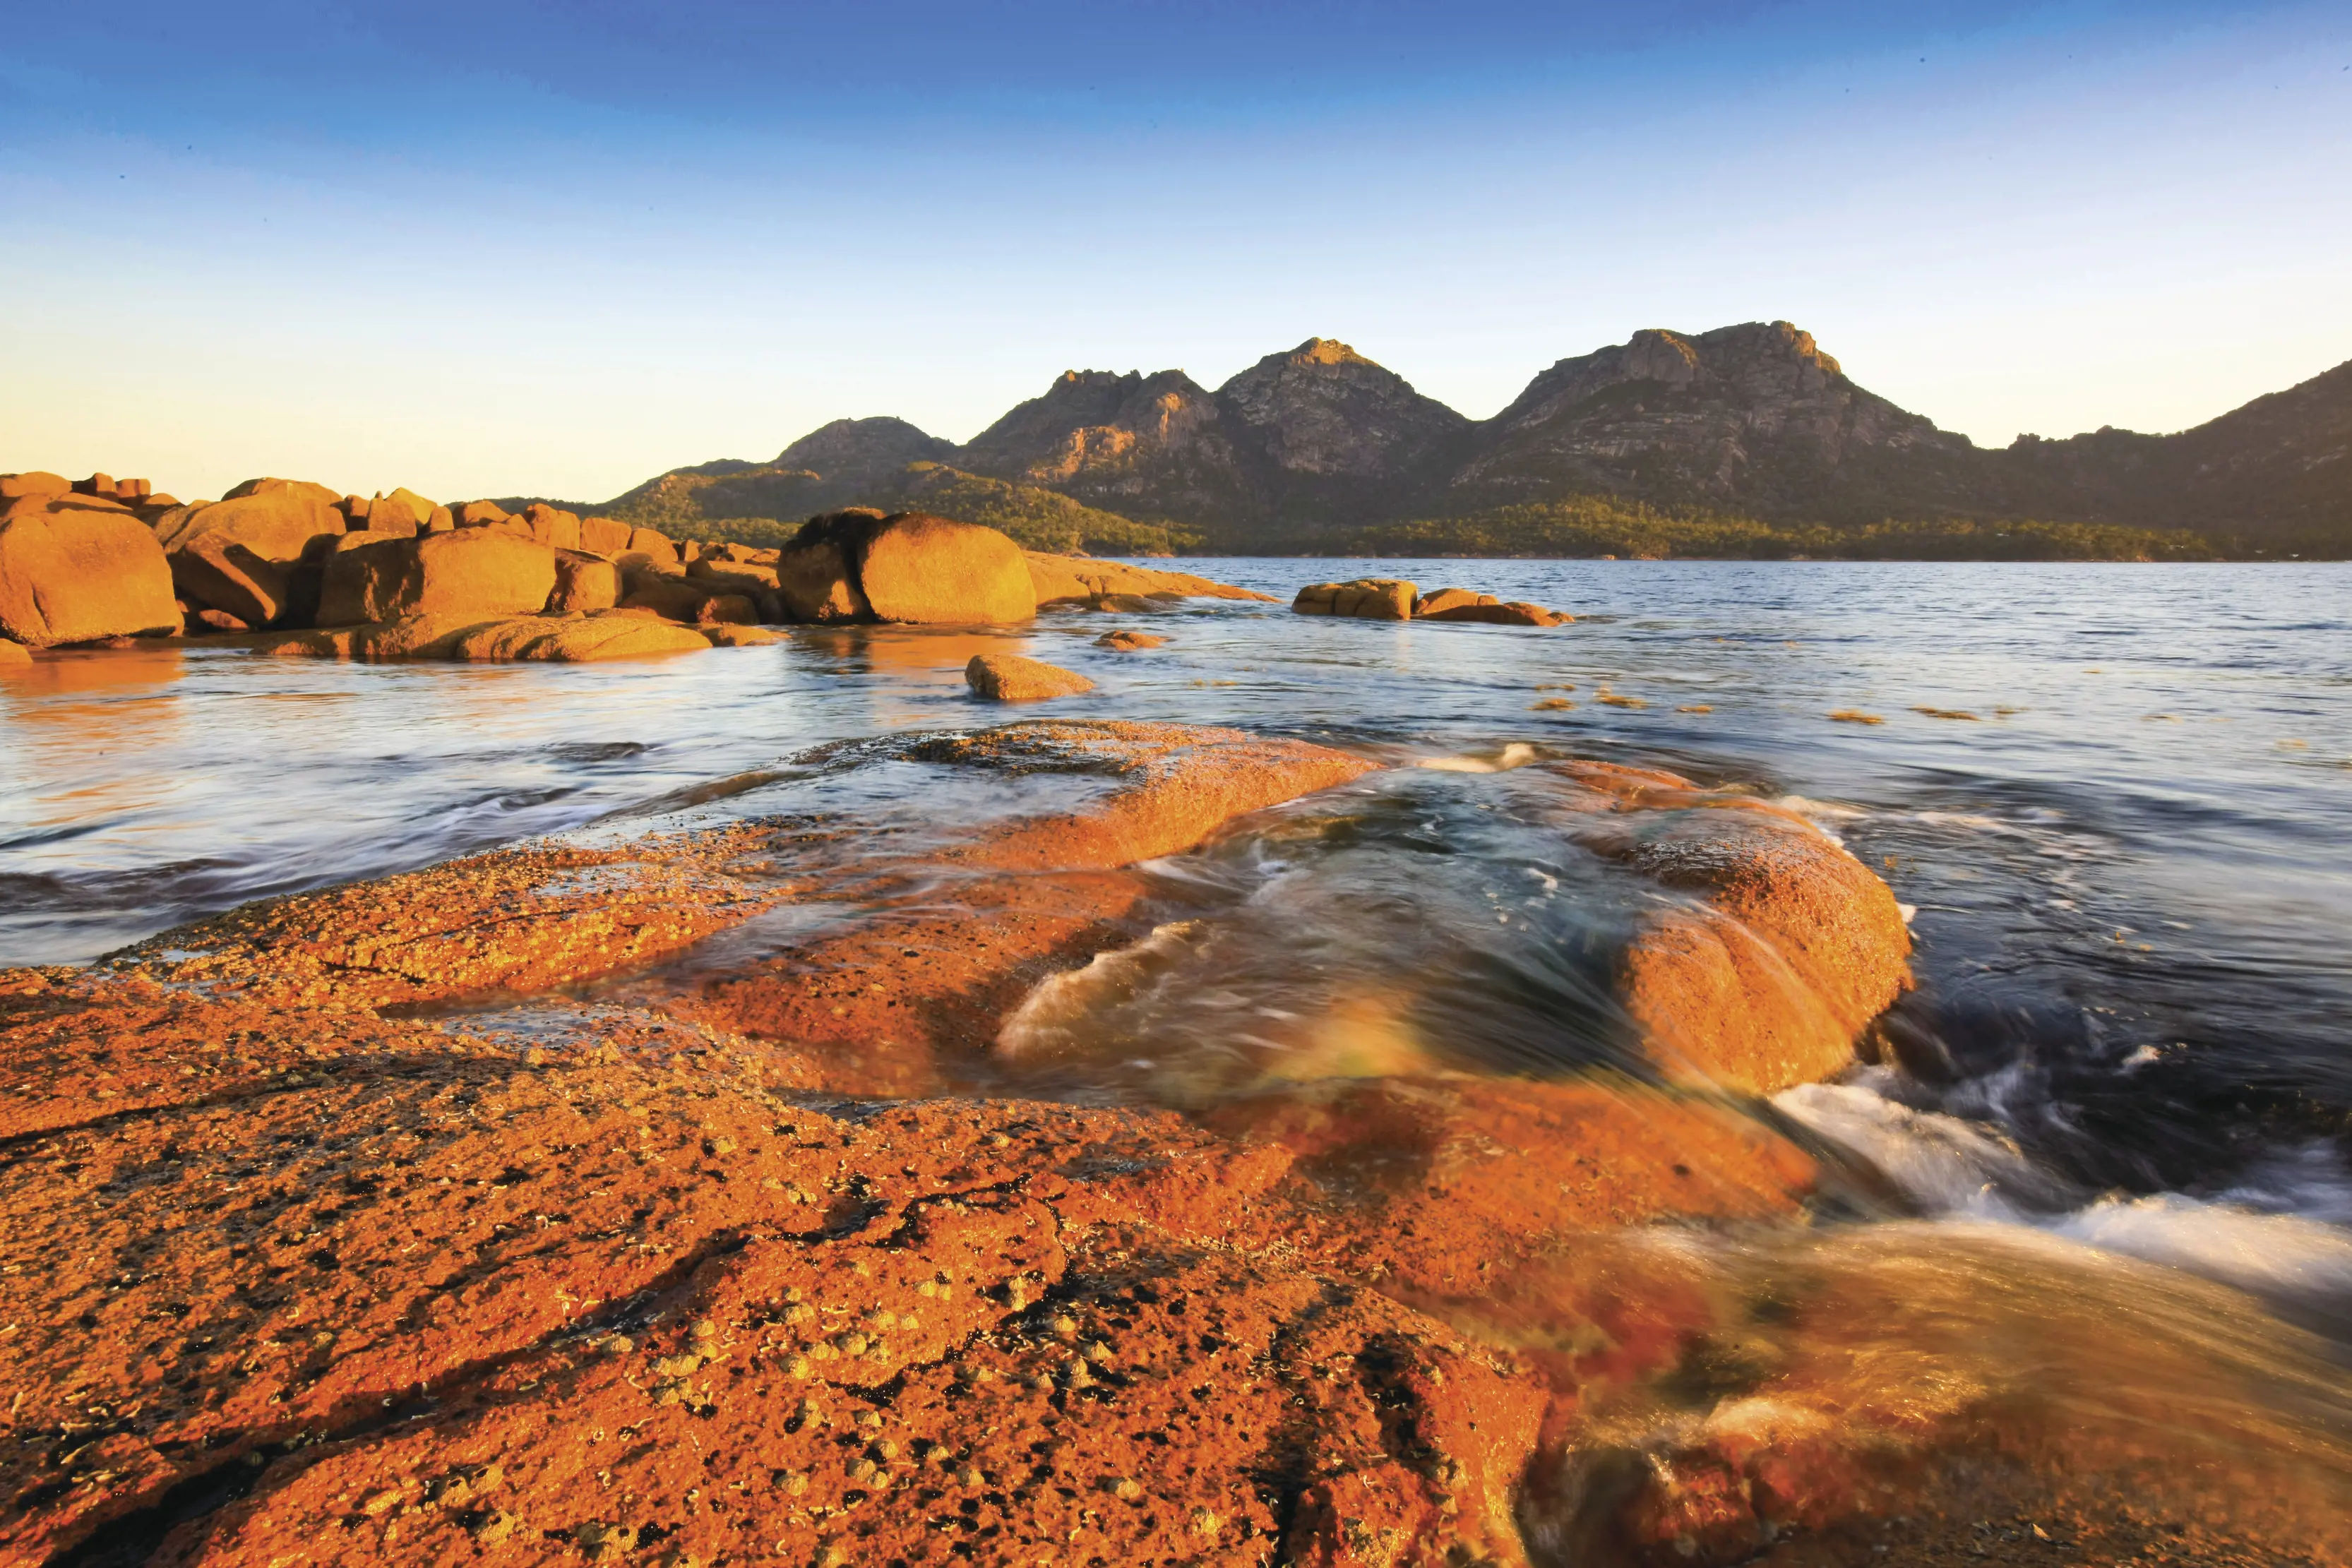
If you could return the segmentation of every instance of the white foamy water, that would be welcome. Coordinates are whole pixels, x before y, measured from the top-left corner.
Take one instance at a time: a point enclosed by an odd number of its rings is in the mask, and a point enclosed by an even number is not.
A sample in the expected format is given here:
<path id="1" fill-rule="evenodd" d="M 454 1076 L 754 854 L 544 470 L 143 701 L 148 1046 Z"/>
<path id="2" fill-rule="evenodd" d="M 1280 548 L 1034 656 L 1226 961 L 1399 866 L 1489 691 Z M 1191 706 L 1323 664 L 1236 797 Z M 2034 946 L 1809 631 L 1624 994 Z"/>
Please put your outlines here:
<path id="1" fill-rule="evenodd" d="M 1899 1103 L 1862 1082 L 1795 1087 L 1772 1097 L 1781 1113 L 1879 1173 L 1907 1200 L 1931 1218 L 2017 1225 L 2075 1243 L 2168 1267 L 2309 1311 L 2352 1310 L 2352 1173 L 2325 1143 L 2288 1151 L 2252 1168 L 2239 1185 L 2209 1198 L 2171 1192 L 2138 1197 L 2109 1196 L 2069 1205 L 2064 1186 L 2035 1167 L 1996 1126 Z M 1860 1075 L 1887 1080 L 1882 1069 Z"/>

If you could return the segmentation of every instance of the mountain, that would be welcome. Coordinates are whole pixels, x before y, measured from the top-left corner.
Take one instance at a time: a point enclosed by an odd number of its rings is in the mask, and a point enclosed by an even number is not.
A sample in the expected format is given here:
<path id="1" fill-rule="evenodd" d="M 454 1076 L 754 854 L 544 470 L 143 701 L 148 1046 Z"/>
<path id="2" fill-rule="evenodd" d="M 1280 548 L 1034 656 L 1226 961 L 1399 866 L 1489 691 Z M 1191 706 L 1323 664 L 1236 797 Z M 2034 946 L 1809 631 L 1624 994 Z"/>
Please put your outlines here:
<path id="1" fill-rule="evenodd" d="M 2013 494 L 2040 501 L 2053 515 L 2132 519 L 2157 528 L 2192 528 L 2282 550 L 2336 555 L 2352 553 L 2352 361 L 2283 392 L 2264 395 L 2209 423 L 2173 435 L 2154 436 L 2108 428 L 2059 441 L 2026 435 L 1995 455 L 2006 470 Z"/>
<path id="2" fill-rule="evenodd" d="M 597 509 L 690 534 L 709 521 L 798 517 L 846 504 L 911 505 L 919 496 L 991 511 L 1045 538 L 1087 538 L 1119 548 L 1330 551 L 1392 540 L 1482 550 L 1509 539 L 1642 538 L 1667 549 L 1807 553 L 1900 538 L 1907 549 L 2042 553 L 2352 553 L 2352 363 L 2175 435 L 2112 431 L 1987 450 L 1861 387 L 1806 332 L 1780 321 L 1686 334 L 1659 329 L 1549 366 L 1493 419 L 1473 422 L 1344 344 L 1319 337 L 1259 361 L 1211 392 L 1182 371 L 1068 371 L 961 447 L 893 418 L 836 421 L 793 443 L 769 464 L 729 461 L 671 471 Z"/>
<path id="3" fill-rule="evenodd" d="M 1580 494 L 1618 494 L 1662 505 L 1730 507 L 1766 518 L 1864 522 L 1900 513 L 1969 509 L 1978 451 L 1971 443 L 1855 385 L 1807 333 L 1778 321 L 1730 327 L 1688 337 L 1664 330 L 1640 331 L 1627 343 L 1555 363 L 1481 430 L 1477 453 L 1454 475 L 1447 487 L 1447 512 Z"/>
<path id="4" fill-rule="evenodd" d="M 1060 377 L 1042 396 L 1019 404 L 959 451 L 958 463 L 973 473 L 1053 488 L 1097 506 L 1110 507 L 1139 517 L 1195 523 L 1257 514 L 1243 454 L 1217 401 L 1179 370 L 1150 374 L 1072 371 Z"/>

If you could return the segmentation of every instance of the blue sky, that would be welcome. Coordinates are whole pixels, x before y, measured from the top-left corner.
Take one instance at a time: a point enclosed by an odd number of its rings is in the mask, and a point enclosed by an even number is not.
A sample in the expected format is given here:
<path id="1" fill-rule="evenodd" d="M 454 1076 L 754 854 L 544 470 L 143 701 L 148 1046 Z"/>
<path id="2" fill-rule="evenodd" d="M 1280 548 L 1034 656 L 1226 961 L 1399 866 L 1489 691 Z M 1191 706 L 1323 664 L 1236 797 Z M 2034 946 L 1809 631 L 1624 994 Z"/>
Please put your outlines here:
<path id="1" fill-rule="evenodd" d="M 2352 358 L 2352 11 L 2339 5 L 1685 4 L 716 5 L 603 3 L 93 4 L 16 10 L 0 40 L 0 466 L 141 474 L 185 497 L 271 472 L 366 492 L 402 483 L 438 497 L 533 492 L 598 500 L 670 465 L 763 455 L 832 416 L 894 413 L 961 440 L 1066 368 L 1186 369 L 1207 385 L 1312 334 L 1339 337 L 1473 416 L 1492 414 L 1545 365 L 1654 325 L 1686 329 L 1784 317 L 1810 329 L 1861 383 L 1987 444 L 2100 426 L 2179 429 Z"/>

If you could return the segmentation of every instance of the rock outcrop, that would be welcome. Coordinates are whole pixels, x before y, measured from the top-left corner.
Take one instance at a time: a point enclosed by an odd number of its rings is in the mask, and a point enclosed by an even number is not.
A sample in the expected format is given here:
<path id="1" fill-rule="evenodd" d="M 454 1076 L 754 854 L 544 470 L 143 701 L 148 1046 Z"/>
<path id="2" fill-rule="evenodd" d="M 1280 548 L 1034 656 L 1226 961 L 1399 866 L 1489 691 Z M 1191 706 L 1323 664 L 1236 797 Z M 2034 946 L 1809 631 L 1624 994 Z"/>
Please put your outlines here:
<path id="1" fill-rule="evenodd" d="M 5 502 L 6 515 L 0 517 L 0 637 L 35 647 L 131 635 L 176 634 L 182 624 L 169 562 L 150 528 L 118 502 L 47 491 L 31 491 Z"/>
<path id="2" fill-rule="evenodd" d="M 1708 1088 L 1442 1072 L 1289 1082 L 1194 1113 L 1034 1098 L 994 1041 L 1038 985 L 1150 930 L 1162 895 L 1136 862 L 1184 852 L 1251 812 L 1361 779 L 1366 759 L 1300 742 L 1170 726 L 1032 723 L 848 742 L 793 760 L 811 778 L 887 767 L 894 783 L 865 819 L 763 812 L 720 829 L 678 818 L 625 841 L 532 843 L 390 878 L 272 900 L 179 929 L 89 970 L 0 972 L 0 1130 L 12 1157 L 0 1167 L 0 1373 L 16 1391 L 0 1448 L 0 1558 L 53 1563 L 951 1561 L 1407 1563 L 1874 1563 L 1890 1536 L 1927 1562 L 1970 1561 L 2025 1496 L 2086 1495 L 2105 1474 L 2170 1550 L 2250 1562 L 2342 1555 L 2338 1439 L 2239 1419 L 2225 1385 L 2277 1354 L 2218 1287 L 2176 1310 L 2124 1259 L 2071 1270 L 2029 1229 L 1814 1225 L 1800 1206 L 1823 1175 L 1806 1153 Z M 1867 892 L 1809 866 L 1779 817 L 1667 775 L 1556 764 L 1562 826 L 1643 881 L 1759 930 L 1838 1008 L 1867 1006 L 1866 929 L 1835 909 Z M 2189 1471 L 2217 1505 L 2182 1510 L 2132 1438 L 2131 1355 L 2158 1355 L 2212 1436 Z M 787 945 L 722 941 L 802 899 L 835 911 Z M 525 1029 L 466 1004 L 534 995 Z M 2233 1510 L 2279 1508 L 2284 1526 L 2250 1539 Z M 2308 1391 L 2328 1364 L 2309 1351 L 2288 1365 Z M 1963 1254 L 2015 1289 L 1979 1292 Z M 566 994 L 623 974 L 586 1009 Z"/>

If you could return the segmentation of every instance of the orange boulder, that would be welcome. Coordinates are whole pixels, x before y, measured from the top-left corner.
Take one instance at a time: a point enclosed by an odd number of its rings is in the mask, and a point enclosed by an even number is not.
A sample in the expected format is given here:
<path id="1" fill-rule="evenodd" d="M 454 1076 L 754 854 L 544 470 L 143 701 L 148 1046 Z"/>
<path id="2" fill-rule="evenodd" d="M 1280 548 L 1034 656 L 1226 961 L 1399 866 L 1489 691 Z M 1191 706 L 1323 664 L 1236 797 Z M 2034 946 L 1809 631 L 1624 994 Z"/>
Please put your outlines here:
<path id="1" fill-rule="evenodd" d="M 534 613 L 544 608 L 556 585 L 555 553 L 548 548 L 492 528 L 474 528 L 396 539 L 336 554 L 328 559 L 318 619 L 325 626 L 381 622 L 418 615 L 471 615 L 482 617 Z"/>
<path id="2" fill-rule="evenodd" d="M 289 569 L 217 532 L 199 535 L 169 556 L 172 580 L 180 597 L 196 605 L 221 612 L 243 623 L 239 629 L 269 626 L 287 615 L 291 593 Z"/>
<path id="3" fill-rule="evenodd" d="M 620 603 L 620 573 L 609 560 L 577 550 L 558 549 L 555 555 L 556 583 L 545 607 L 551 612 L 592 612 L 611 608 Z"/>
<path id="4" fill-rule="evenodd" d="M 112 502 L 54 494 L 14 499 L 0 527 L 0 634 L 18 643 L 41 646 L 125 635 L 174 635 L 182 625 L 169 562 L 152 533 L 135 516 Z"/>
<path id="5" fill-rule="evenodd" d="M 238 544 L 262 559 L 285 565 L 302 559 L 314 538 L 345 533 L 348 524 L 335 497 L 321 486 L 280 480 L 250 480 L 221 501 L 173 508 L 156 522 L 155 536 L 167 551 L 182 549 L 201 537 L 216 536 L 222 544 Z"/>

